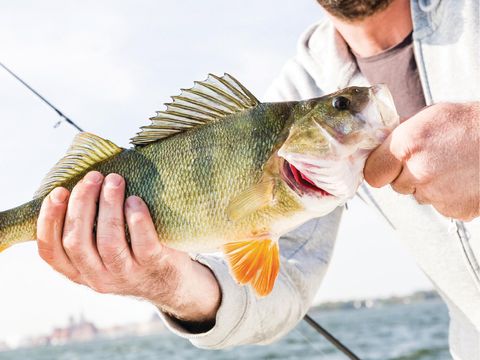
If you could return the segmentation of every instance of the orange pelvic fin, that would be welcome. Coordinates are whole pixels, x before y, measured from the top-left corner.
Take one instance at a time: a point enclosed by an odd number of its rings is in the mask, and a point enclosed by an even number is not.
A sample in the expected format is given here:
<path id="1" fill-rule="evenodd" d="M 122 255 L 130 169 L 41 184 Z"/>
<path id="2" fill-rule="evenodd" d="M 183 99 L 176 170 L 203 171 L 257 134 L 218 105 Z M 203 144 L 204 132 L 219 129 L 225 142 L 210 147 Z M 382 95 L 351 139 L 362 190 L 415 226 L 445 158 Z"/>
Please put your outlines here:
<path id="1" fill-rule="evenodd" d="M 280 263 L 278 242 L 268 239 L 259 239 L 257 240 L 248 240 L 228 243 L 224 245 L 224 250 L 232 272 L 235 279 L 241 284 L 250 284 L 253 288 L 258 296 L 267 296 L 272 290 L 279 271 Z"/>

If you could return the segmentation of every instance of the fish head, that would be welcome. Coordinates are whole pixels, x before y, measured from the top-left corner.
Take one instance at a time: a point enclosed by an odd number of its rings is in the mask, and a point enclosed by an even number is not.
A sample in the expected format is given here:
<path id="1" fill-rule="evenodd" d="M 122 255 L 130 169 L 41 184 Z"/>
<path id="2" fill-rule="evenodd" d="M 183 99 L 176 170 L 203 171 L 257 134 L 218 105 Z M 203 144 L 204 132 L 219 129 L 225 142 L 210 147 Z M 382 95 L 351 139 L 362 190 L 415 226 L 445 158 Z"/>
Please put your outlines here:
<path id="1" fill-rule="evenodd" d="M 287 137 L 277 153 L 281 159 L 281 177 L 302 199 L 307 209 L 325 214 L 354 196 L 363 178 L 363 169 L 369 153 L 380 144 L 399 123 L 399 118 L 391 94 L 386 85 L 381 84 L 370 87 L 349 87 L 322 97 L 299 102 L 293 112 L 293 120 Z"/>

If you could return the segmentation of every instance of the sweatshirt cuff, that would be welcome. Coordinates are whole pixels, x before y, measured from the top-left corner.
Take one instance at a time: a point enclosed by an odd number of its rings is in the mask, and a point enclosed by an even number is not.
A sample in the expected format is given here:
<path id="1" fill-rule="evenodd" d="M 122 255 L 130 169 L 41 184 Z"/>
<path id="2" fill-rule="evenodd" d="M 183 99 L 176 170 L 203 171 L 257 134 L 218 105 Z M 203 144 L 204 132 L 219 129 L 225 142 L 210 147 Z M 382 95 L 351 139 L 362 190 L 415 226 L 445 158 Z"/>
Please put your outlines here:
<path id="1" fill-rule="evenodd" d="M 242 323 L 249 305 L 249 298 L 247 288 L 237 284 L 228 271 L 228 266 L 224 259 L 216 256 L 199 254 L 193 257 L 195 261 L 199 262 L 211 269 L 219 284 L 222 296 L 221 303 L 216 315 L 215 324 L 211 329 L 203 333 L 192 333 L 187 330 L 173 317 L 159 310 L 159 314 L 168 329 L 175 334 L 179 336 L 190 340 L 192 344 L 198 347 L 211 349 L 220 348 Z"/>

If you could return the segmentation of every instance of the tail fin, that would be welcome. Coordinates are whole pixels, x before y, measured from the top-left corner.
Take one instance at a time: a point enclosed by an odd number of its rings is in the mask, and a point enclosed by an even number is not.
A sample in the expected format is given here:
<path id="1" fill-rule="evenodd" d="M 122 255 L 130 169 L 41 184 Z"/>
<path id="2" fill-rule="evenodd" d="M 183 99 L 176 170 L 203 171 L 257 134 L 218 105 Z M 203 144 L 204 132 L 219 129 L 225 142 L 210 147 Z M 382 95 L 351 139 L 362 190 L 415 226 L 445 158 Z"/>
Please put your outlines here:
<path id="1" fill-rule="evenodd" d="M 71 180 L 92 168 L 92 166 L 108 159 L 118 154 L 123 151 L 122 149 L 111 142 L 89 133 L 82 133 L 76 136 L 66 155 L 57 163 L 44 179 L 40 188 L 35 194 L 34 199 L 30 202 L 18 207 L 4 212 L 0 212 L 0 252 L 17 243 L 32 240 L 36 238 L 36 222 L 43 198 L 57 186 L 64 186 L 66 182 Z"/>
<path id="2" fill-rule="evenodd" d="M 0 212 L 0 252 L 15 244 L 36 239 L 36 223 L 42 200 L 39 198 L 11 210 Z"/>

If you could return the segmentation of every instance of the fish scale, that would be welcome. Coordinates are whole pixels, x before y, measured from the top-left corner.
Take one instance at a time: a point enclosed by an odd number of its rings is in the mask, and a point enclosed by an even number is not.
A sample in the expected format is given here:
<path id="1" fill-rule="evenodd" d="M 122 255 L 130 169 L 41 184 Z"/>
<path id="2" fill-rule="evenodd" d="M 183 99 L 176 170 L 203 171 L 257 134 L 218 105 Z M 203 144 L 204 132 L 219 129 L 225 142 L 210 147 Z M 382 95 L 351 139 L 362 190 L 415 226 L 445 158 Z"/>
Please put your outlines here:
<path id="1" fill-rule="evenodd" d="M 14 209 L 0 213 L 0 251 L 16 243 L 35 239 L 36 222 L 42 201 L 55 187 L 62 186 L 70 190 L 79 182 L 88 171 L 97 170 L 103 174 L 116 173 L 124 177 L 126 182 L 126 196 L 137 195 L 147 203 L 161 242 L 176 249 L 192 252 L 223 251 L 229 263 L 232 274 L 240 284 L 250 284 L 259 296 L 265 296 L 272 291 L 279 269 L 278 239 L 283 234 L 311 218 L 326 214 L 346 200 L 335 196 L 318 187 L 315 182 L 301 172 L 296 165 L 279 156 L 279 149 L 288 154 L 311 155 L 313 149 L 315 158 L 331 157 L 333 140 L 330 135 L 342 130 L 338 138 L 347 143 L 353 143 L 347 138 L 362 139 L 358 132 L 365 125 L 353 108 L 346 112 L 333 109 L 332 100 L 337 94 L 301 102 L 261 103 L 233 77 L 227 74 L 222 77 L 211 75 L 204 82 L 196 82 L 194 88 L 185 90 L 153 118 L 132 140 L 134 148 L 122 149 L 109 141 L 85 132 L 77 136 L 65 155 L 47 175 L 32 201 Z M 351 98 L 349 102 L 363 109 L 371 100 L 368 88 L 356 88 L 338 92 Z M 285 165 L 297 171 L 284 172 Z M 318 132 L 319 127 L 326 128 L 326 132 Z"/>

